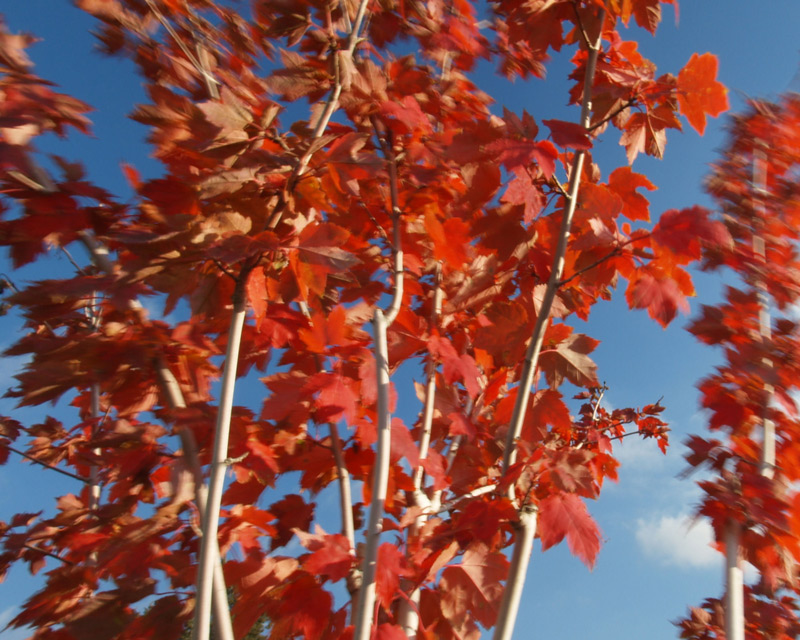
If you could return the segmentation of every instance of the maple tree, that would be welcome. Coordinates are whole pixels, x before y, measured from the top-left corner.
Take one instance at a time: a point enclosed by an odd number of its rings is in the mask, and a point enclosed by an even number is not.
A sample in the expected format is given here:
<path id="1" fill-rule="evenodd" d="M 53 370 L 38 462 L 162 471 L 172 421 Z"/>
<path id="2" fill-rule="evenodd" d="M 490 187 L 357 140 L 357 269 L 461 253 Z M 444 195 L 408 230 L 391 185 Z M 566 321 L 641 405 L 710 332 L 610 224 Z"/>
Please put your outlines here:
<path id="1" fill-rule="evenodd" d="M 713 476 L 700 482 L 704 495 L 698 513 L 710 519 L 718 546 L 727 556 L 727 588 L 723 599 L 712 598 L 692 609 L 688 618 L 679 622 L 682 638 L 725 638 L 736 640 L 763 638 L 795 638 L 799 632 L 796 567 L 800 554 L 797 542 L 800 522 L 800 494 L 797 489 L 798 465 L 797 349 L 799 344 L 797 319 L 798 287 L 798 168 L 800 164 L 800 98 L 792 93 L 778 102 L 751 101 L 746 112 L 733 119 L 729 141 L 708 180 L 707 189 L 714 198 L 733 243 L 704 252 L 704 267 L 714 270 L 729 269 L 738 279 L 726 288 L 722 303 L 704 307 L 689 329 L 702 342 L 723 349 L 724 362 L 699 383 L 703 407 L 709 411 L 709 427 L 716 437 L 691 437 L 687 459 L 692 467 L 711 470 Z M 757 570 L 757 578 L 752 585 L 744 585 L 742 570 L 747 561 Z"/>
<path id="2" fill-rule="evenodd" d="M 687 268 L 707 251 L 729 252 L 737 237 L 700 207 L 664 212 L 652 226 L 646 192 L 656 186 L 626 164 L 603 175 L 590 154 L 596 137 L 615 127 L 631 164 L 640 153 L 662 157 L 668 129 L 681 130 L 681 115 L 702 135 L 707 118 L 728 108 L 713 54 L 693 55 L 677 76 L 657 71 L 617 29 L 634 22 L 654 34 L 662 13 L 659 0 L 468 3 L 253 1 L 250 12 L 211 0 L 79 0 L 75 3 L 98 19 L 98 39 L 106 53 L 131 57 L 145 80 L 149 100 L 131 115 L 145 127 L 164 176 L 144 181 L 133 166 L 122 167 L 135 195 L 128 203 L 91 183 L 73 159 L 41 159 L 33 144 L 41 134 L 89 131 L 88 107 L 36 76 L 25 52 L 30 37 L 0 34 L 0 201 L 5 209 L 0 236 L 17 268 L 45 258 L 47 248 L 82 244 L 90 260 L 69 277 L 33 282 L 9 298 L 27 319 L 27 334 L 6 353 L 29 357 L 11 394 L 25 407 L 72 396 L 77 423 L 0 421 L 0 462 L 15 450 L 86 485 L 84 491 L 59 497 L 56 514 L 24 513 L 1 525 L 0 571 L 17 562 L 48 569 L 43 585 L 10 624 L 33 627 L 35 638 L 177 638 L 191 619 L 194 638 L 208 639 L 212 612 L 220 638 L 241 637 L 266 615 L 271 638 L 475 638 L 496 625 L 495 638 L 511 638 L 534 535 L 545 550 L 563 541 L 590 567 L 600 549 L 601 533 L 585 506 L 617 472 L 613 443 L 634 434 L 668 445 L 659 403 L 607 411 L 591 354 L 598 342 L 571 327 L 624 280 L 626 300 L 665 327 L 695 292 Z M 476 86 L 475 64 L 486 58 L 507 78 L 543 78 L 551 51 L 573 50 L 570 101 L 581 108 L 578 123 L 492 109 L 492 99 Z M 394 415 L 400 402 L 390 378 L 405 364 L 420 364 L 419 417 L 412 421 Z M 341 532 L 324 531 L 313 497 L 333 483 L 339 494 Z M 258 410 L 233 403 L 237 379 L 260 375 L 266 395 Z M 188 307 L 181 320 L 151 319 L 139 299 L 158 295 L 166 312 Z M 271 490 L 292 472 L 300 479 L 295 493 Z M 334 602 L 341 584 L 351 596 L 343 606 Z M 222 376 L 217 400 L 210 384 Z M 237 594 L 229 612 L 227 588 Z"/>

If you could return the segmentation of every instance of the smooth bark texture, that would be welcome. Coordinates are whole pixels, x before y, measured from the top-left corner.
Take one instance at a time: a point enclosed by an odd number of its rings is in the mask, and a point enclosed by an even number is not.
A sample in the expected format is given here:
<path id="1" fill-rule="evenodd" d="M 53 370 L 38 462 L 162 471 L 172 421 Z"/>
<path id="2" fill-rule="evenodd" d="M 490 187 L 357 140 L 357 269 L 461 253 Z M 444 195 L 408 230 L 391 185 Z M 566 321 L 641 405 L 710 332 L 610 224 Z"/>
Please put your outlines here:
<path id="1" fill-rule="evenodd" d="M 378 413 L 376 459 L 372 481 L 372 495 L 366 533 L 366 546 L 362 563 L 362 582 L 358 598 L 356 613 L 354 620 L 354 640 L 370 640 L 376 599 L 376 577 L 378 549 L 382 530 L 382 521 L 389 474 L 391 435 L 391 416 L 389 410 L 389 388 L 390 384 L 386 335 L 387 323 L 382 311 L 377 309 L 373 321 L 376 365 L 378 380 Z"/>
<path id="2" fill-rule="evenodd" d="M 122 166 L 129 188 L 120 197 L 93 183 L 74 158 L 56 157 L 52 178 L 27 161 L 40 134 L 90 130 L 89 108 L 31 72 L 26 38 L 0 33 L 0 90 L 16 118 L 0 126 L 1 239 L 16 267 L 48 265 L 47 245 L 84 241 L 97 267 L 30 285 L 8 299 L 25 319 L 25 334 L 9 352 L 26 358 L 12 394 L 25 406 L 62 401 L 79 389 L 79 425 L 65 408 L 43 425 L 0 424 L 0 444 L 26 440 L 30 455 L 72 472 L 93 489 L 61 498 L 59 516 L 18 514 L 0 541 L 0 576 L 8 565 L 61 561 L 61 568 L 41 573 L 43 586 L 10 624 L 79 637 L 90 627 L 109 637 L 179 637 L 193 621 L 195 638 L 228 639 L 266 618 L 273 638 L 472 638 L 488 631 L 502 606 L 499 637 L 511 636 L 535 536 L 545 549 L 563 542 L 591 568 L 603 539 L 586 506 L 617 473 L 613 442 L 636 433 L 668 446 L 660 405 L 610 411 L 593 406 L 600 378 L 591 356 L 598 341 L 577 331 L 596 303 L 622 287 L 628 303 L 667 326 L 693 292 L 688 266 L 701 254 L 697 244 L 725 243 L 724 225 L 697 208 L 667 212 L 652 226 L 645 192 L 656 187 L 629 166 L 597 167 L 590 157 L 597 131 L 616 128 L 631 163 L 638 153 L 661 157 L 667 129 L 680 129 L 683 115 L 698 132 L 728 105 L 713 54 L 695 55 L 678 74 L 657 72 L 628 39 L 632 23 L 655 33 L 659 1 L 602 2 L 553 0 L 537 10 L 500 0 L 489 8 L 472 4 L 407 6 L 361 1 L 327 4 L 256 0 L 245 10 L 223 1 L 75 0 L 96 18 L 101 48 L 133 60 L 145 84 L 143 102 L 132 110 L 164 171 L 143 176 L 133 164 Z M 553 50 L 571 54 L 567 102 L 581 111 L 579 123 L 494 105 L 477 65 L 488 61 L 509 81 L 542 78 Z M 414 370 L 420 403 L 403 396 L 393 417 L 392 372 Z M 247 381 L 264 387 L 233 407 L 236 375 Z M 104 324 L 88 332 L 86 308 L 94 303 Z M 165 303 L 165 312 L 148 320 L 145 298 Z M 227 592 L 218 549 L 236 550 L 226 561 Z M 88 441 L 90 414 L 99 431 Z"/>
<path id="3" fill-rule="evenodd" d="M 522 510 L 517 528 L 517 537 L 512 556 L 503 599 L 493 637 L 494 640 L 511 640 L 518 613 L 520 601 L 525 581 L 529 559 L 532 551 L 537 521 L 537 509 L 527 507 Z"/>
<path id="4" fill-rule="evenodd" d="M 726 584 L 725 607 L 725 618 L 726 640 L 745 640 L 744 628 L 745 624 L 743 591 L 744 587 L 743 578 L 743 572 L 739 555 L 740 527 L 738 523 L 731 521 L 727 525 L 725 542 L 726 546 L 726 568 L 725 572 Z"/>
<path id="5" fill-rule="evenodd" d="M 535 371 L 537 367 L 545 332 L 549 323 L 550 312 L 564 268 L 564 262 L 573 215 L 576 209 L 585 155 L 584 151 L 578 151 L 575 156 L 571 171 L 566 207 L 564 211 L 550 275 L 531 339 L 526 354 L 514 409 L 506 440 L 503 464 L 503 474 L 516 462 L 517 440 L 521 433 Z M 513 633 L 518 607 L 526 576 L 531 554 L 532 542 L 536 532 L 536 510 L 522 504 L 517 535 L 497 625 L 493 640 L 510 640 Z M 603 13 L 600 20 L 600 30 L 594 43 L 590 48 L 586 71 L 581 116 L 581 125 L 588 130 L 591 116 L 591 90 L 602 37 Z M 517 503 L 513 483 L 508 490 L 513 503 Z"/>
<path id="6" fill-rule="evenodd" d="M 99 482 L 99 467 L 94 463 L 90 468 L 89 489 L 89 507 L 91 511 L 96 510 L 100 505 L 101 488 Z M 93 423 L 93 434 L 96 433 L 98 422 L 100 419 L 100 398 L 99 385 L 93 384 L 91 388 L 90 413 L 91 419 Z M 100 450 L 95 448 L 93 451 L 95 455 L 100 455 Z"/>
<path id="7" fill-rule="evenodd" d="M 213 571 L 214 581 L 213 590 L 213 604 L 216 627 L 221 640 L 234 640 L 232 624 L 227 597 L 227 593 L 218 545 L 214 545 L 215 566 Z M 179 425 L 177 429 L 183 450 L 194 479 L 195 499 L 199 512 L 205 515 L 207 504 L 207 492 L 197 452 L 197 445 L 193 434 L 190 429 Z M 171 410 L 186 408 L 186 403 L 177 380 L 164 362 L 161 360 L 155 363 L 156 374 L 167 404 Z M 90 234 L 84 233 L 78 236 L 87 250 L 93 263 L 99 269 L 107 275 L 113 275 L 114 269 L 108 255 L 108 250 Z M 146 320 L 144 309 L 138 300 L 130 300 L 130 308 L 137 313 L 142 321 Z"/>
<path id="8" fill-rule="evenodd" d="M 234 293 L 234 303 L 228 338 L 217 419 L 207 502 L 203 518 L 203 534 L 199 561 L 193 634 L 193 640 L 209 640 L 210 630 L 211 607 L 215 566 L 219 557 L 217 538 L 220 508 L 225 476 L 228 466 L 227 453 L 236 377 L 242 333 L 246 312 L 245 300 L 240 292 L 243 285 L 237 285 L 238 296 Z M 240 276 L 242 282 L 246 276 Z"/>
<path id="9" fill-rule="evenodd" d="M 529 399 L 529 393 L 537 367 L 544 337 L 550 318 L 550 314 L 557 290 L 563 274 L 565 258 L 572 220 L 577 206 L 585 156 L 585 151 L 579 150 L 575 154 L 571 169 L 569 185 L 556 248 L 550 275 L 538 314 L 535 326 L 526 353 L 511 423 L 506 437 L 503 464 L 503 474 L 507 473 L 516 460 L 517 451 L 516 442 L 520 435 Z M 603 10 L 600 21 L 600 31 L 593 44 L 586 42 L 589 52 L 586 68 L 581 111 L 581 124 L 588 132 L 591 120 L 591 95 L 596 66 L 602 40 Z"/>
<path id="10" fill-rule="evenodd" d="M 502 473 L 506 474 L 516 460 L 517 440 L 521 433 L 534 374 L 536 370 L 553 302 L 563 273 L 566 252 L 573 215 L 576 209 L 585 155 L 584 151 L 578 151 L 575 156 L 571 171 L 566 207 L 563 213 L 558 240 L 550 276 L 526 355 L 511 422 L 506 439 Z M 493 640 L 510 640 L 513 633 L 518 607 L 528 568 L 537 521 L 536 510 L 527 505 L 521 505 L 520 516 L 511 564 Z M 590 48 L 586 69 L 581 117 L 581 125 L 588 130 L 591 114 L 591 92 L 597 60 L 600 51 L 602 39 L 603 11 L 600 21 L 600 30 L 593 45 L 586 43 Z M 509 496 L 513 503 L 517 503 L 514 485 L 510 484 Z"/>
<path id="11" fill-rule="evenodd" d="M 768 415 L 775 391 L 772 383 L 764 382 L 763 414 L 762 418 L 763 428 L 762 451 L 760 469 L 761 474 L 769 478 L 774 477 L 776 461 L 775 426 L 774 422 Z M 763 145 L 759 145 L 754 154 L 753 171 L 754 202 L 756 209 L 756 219 L 763 221 L 766 215 L 763 199 L 768 195 L 767 189 L 766 160 Z M 770 303 L 768 289 L 762 277 L 756 284 L 759 304 L 759 331 L 761 340 L 764 345 L 768 345 L 772 339 Z M 764 238 L 760 234 L 753 237 L 753 250 L 765 269 L 767 264 Z M 771 358 L 765 357 L 763 363 L 767 370 L 771 370 L 773 366 Z"/>

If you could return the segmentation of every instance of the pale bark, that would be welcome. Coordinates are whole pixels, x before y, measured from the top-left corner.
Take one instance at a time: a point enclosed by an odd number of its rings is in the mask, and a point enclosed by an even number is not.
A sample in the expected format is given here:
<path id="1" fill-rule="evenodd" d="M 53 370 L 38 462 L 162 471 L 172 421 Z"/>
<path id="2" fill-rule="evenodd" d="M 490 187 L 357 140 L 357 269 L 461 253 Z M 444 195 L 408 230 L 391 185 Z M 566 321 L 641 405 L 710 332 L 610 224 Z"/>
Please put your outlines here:
<path id="1" fill-rule="evenodd" d="M 770 478 L 774 476 L 776 463 L 775 440 L 775 424 L 768 416 L 774 393 L 774 386 L 767 382 L 764 386 L 764 400 L 762 410 L 763 439 L 760 466 L 760 471 L 763 476 Z M 755 151 L 754 157 L 753 176 L 754 198 L 756 210 L 756 220 L 759 226 L 763 225 L 766 214 L 763 198 L 767 193 L 766 159 L 760 144 Z M 757 289 L 759 305 L 759 330 L 760 338 L 763 344 L 768 344 L 772 339 L 769 295 L 763 278 L 758 278 Z M 759 259 L 762 267 L 766 268 L 767 263 L 765 241 L 758 228 L 758 232 L 753 239 L 753 249 L 755 254 Z M 770 358 L 764 357 L 763 362 L 766 369 L 772 369 L 773 363 Z"/>
<path id="2" fill-rule="evenodd" d="M 390 468 L 391 416 L 389 409 L 389 390 L 390 384 L 387 340 L 386 331 L 398 315 L 403 297 L 403 254 L 401 242 L 400 223 L 401 210 L 399 206 L 397 164 L 391 146 L 381 139 L 381 143 L 389 165 L 389 179 L 393 226 L 393 272 L 394 278 L 393 299 L 385 314 L 377 308 L 373 319 L 374 345 L 378 393 L 377 410 L 377 437 L 376 456 L 372 484 L 372 499 L 366 533 L 367 543 L 362 561 L 361 584 L 355 605 L 354 628 L 354 640 L 369 640 L 376 593 L 375 576 L 377 565 L 377 556 Z"/>
<path id="3" fill-rule="evenodd" d="M 201 543 L 196 592 L 196 598 L 193 636 L 193 640 L 209 640 L 211 611 L 215 566 L 218 562 L 219 553 L 217 540 L 221 502 L 225 475 L 229 463 L 227 454 L 235 386 L 242 332 L 247 308 L 244 293 L 244 282 L 248 274 L 242 273 L 234 295 L 233 311 L 228 337 L 215 433 L 215 438 L 207 501 L 202 524 L 203 535 Z"/>
<path id="4" fill-rule="evenodd" d="M 506 474 L 516 460 L 516 444 L 521 433 L 531 388 L 551 310 L 564 269 L 566 252 L 572 220 L 576 209 L 585 155 L 582 149 L 575 153 L 571 169 L 566 206 L 564 210 L 550 274 L 525 359 L 511 422 L 506 438 L 502 472 Z M 530 559 L 532 543 L 536 531 L 537 510 L 527 505 L 520 505 L 520 515 L 510 568 L 501 606 L 501 611 L 493 638 L 497 640 L 510 640 L 513 633 L 519 603 Z M 603 10 L 600 17 L 600 30 L 594 43 L 586 42 L 589 52 L 585 75 L 581 113 L 581 124 L 588 130 L 590 125 L 592 87 L 597 61 L 601 46 L 602 30 L 605 14 Z M 510 499 L 516 504 L 515 488 L 513 484 L 509 489 Z"/>
<path id="5" fill-rule="evenodd" d="M 725 626 L 726 640 L 745 640 L 744 627 L 743 578 L 743 573 L 739 556 L 740 538 L 740 525 L 734 521 L 729 521 L 726 527 L 725 535 L 726 555 L 726 567 Z"/>
<path id="6" fill-rule="evenodd" d="M 372 496 L 366 534 L 366 547 L 362 564 L 362 582 L 359 594 L 354 622 L 355 628 L 353 640 L 370 640 L 373 615 L 376 599 L 376 579 L 377 559 L 390 466 L 391 418 L 388 405 L 390 385 L 386 336 L 387 323 L 382 310 L 376 309 L 373 321 L 375 337 L 375 352 L 378 381 L 378 400 L 377 404 L 378 420 L 377 428 L 378 438 L 372 482 Z"/>
<path id="7" fill-rule="evenodd" d="M 726 561 L 725 633 L 728 640 L 744 640 L 745 635 L 744 596 L 743 572 L 741 568 L 740 551 L 741 524 L 729 519 L 725 529 Z M 755 211 L 752 248 L 762 267 L 766 267 L 766 250 L 765 241 L 761 233 L 766 213 L 763 198 L 766 194 L 766 160 L 762 143 L 757 140 L 753 156 L 753 174 L 752 183 L 754 207 Z M 763 385 L 764 396 L 762 409 L 762 444 L 759 467 L 760 475 L 771 479 L 774 475 L 776 465 L 775 424 L 769 417 L 770 406 L 774 393 L 774 387 L 766 381 Z M 771 341 L 771 318 L 769 296 L 764 279 L 758 276 L 755 285 L 759 306 L 759 338 L 764 345 Z M 773 365 L 771 358 L 765 357 L 762 362 L 766 369 L 771 369 Z"/>
<path id="8" fill-rule="evenodd" d="M 355 533 L 352 506 L 350 475 L 345 463 L 340 435 L 336 423 L 328 422 L 331 440 L 331 447 L 337 472 L 339 491 L 339 497 L 341 516 L 341 524 L 342 534 L 349 540 L 351 552 L 355 553 Z M 304 316 L 311 322 L 311 315 L 308 306 L 305 302 L 300 302 L 299 306 Z M 314 356 L 318 370 L 322 371 L 322 363 L 319 356 Z"/>
<path id="9" fill-rule="evenodd" d="M 517 527 L 518 529 L 510 565 L 509 573 L 494 635 L 494 640 L 511 640 L 518 612 L 527 570 L 528 560 L 531 555 L 537 520 L 537 510 L 529 507 L 523 507 Z"/>
<path id="10" fill-rule="evenodd" d="M 99 482 L 99 471 L 97 463 L 90 466 L 89 489 L 89 507 L 90 511 L 97 511 L 100 502 L 101 488 Z M 91 386 L 90 411 L 90 417 L 92 421 L 92 435 L 95 436 L 98 428 L 98 422 L 100 418 L 100 391 L 99 384 L 95 383 Z M 96 456 L 100 454 L 100 450 L 94 447 L 93 452 Z"/>
<path id="11" fill-rule="evenodd" d="M 432 502 L 424 492 L 423 484 L 424 476 L 423 462 L 427 457 L 430 445 L 436 390 L 436 374 L 437 364 L 432 355 L 427 363 L 426 374 L 427 378 L 419 448 L 419 461 L 413 477 L 414 486 L 413 497 L 413 504 L 430 512 L 432 508 Z M 407 637 L 412 640 L 416 638 L 419 626 L 419 616 L 420 590 L 417 586 L 409 595 L 407 600 L 401 601 L 398 619 L 398 623 L 404 631 Z M 436 276 L 436 286 L 434 290 L 430 323 L 431 331 L 437 326 L 442 304 L 442 292 L 439 281 L 441 274 L 441 265 L 437 265 Z M 416 518 L 409 535 L 416 535 L 431 514 L 425 513 Z"/>
<path id="12" fill-rule="evenodd" d="M 216 557 L 214 572 L 213 603 L 217 631 L 221 640 L 234 640 L 231 618 L 227 598 L 227 592 L 218 547 L 214 544 Z M 193 433 L 186 427 L 178 426 L 178 434 L 181 441 L 183 452 L 194 478 L 195 492 L 195 501 L 201 514 L 206 512 L 206 497 L 207 493 Z M 184 396 L 175 377 L 163 361 L 158 361 L 155 366 L 157 378 L 170 410 L 186 408 Z M 112 275 L 114 271 L 113 265 L 109 258 L 107 249 L 88 232 L 82 232 L 79 237 L 89 253 L 92 261 L 99 269 L 108 275 Z M 139 300 L 130 300 L 129 305 L 131 310 L 136 312 L 141 321 L 146 321 L 145 312 Z"/>

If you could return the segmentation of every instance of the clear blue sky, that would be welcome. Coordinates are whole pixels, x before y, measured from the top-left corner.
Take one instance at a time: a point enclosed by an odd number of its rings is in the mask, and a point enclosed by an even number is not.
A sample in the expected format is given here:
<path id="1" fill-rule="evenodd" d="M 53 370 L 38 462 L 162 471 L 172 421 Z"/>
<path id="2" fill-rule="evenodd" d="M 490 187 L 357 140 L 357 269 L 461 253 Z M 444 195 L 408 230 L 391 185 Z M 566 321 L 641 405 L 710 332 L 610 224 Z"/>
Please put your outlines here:
<path id="1" fill-rule="evenodd" d="M 707 596 L 721 595 L 722 560 L 707 548 L 707 529 L 700 525 L 687 534 L 684 521 L 699 496 L 692 482 L 675 478 L 683 467 L 681 442 L 688 433 L 703 432 L 704 419 L 698 408 L 695 383 L 712 369 L 716 354 L 696 344 L 683 328 L 687 318 L 680 318 L 665 332 L 642 313 L 629 313 L 619 301 L 599 306 L 584 331 L 603 341 L 595 354 L 601 377 L 611 388 L 607 398 L 612 407 L 641 406 L 663 396 L 674 444 L 665 458 L 650 443 L 624 443 L 620 455 L 623 465 L 619 486 L 607 486 L 598 503 L 589 505 L 607 540 L 594 572 L 590 572 L 562 546 L 543 554 L 535 550 L 515 638 L 615 640 L 620 637 L 664 640 L 678 636 L 670 622 Z M 12 31 L 31 31 L 45 40 L 31 50 L 39 75 L 60 83 L 64 90 L 95 106 L 95 139 L 73 137 L 48 149 L 83 161 L 96 182 L 124 196 L 127 189 L 118 167 L 122 161 L 135 164 L 146 177 L 158 174 L 159 166 L 147 157 L 142 128 L 124 117 L 142 93 L 130 64 L 93 54 L 92 20 L 62 0 L 11 0 L 1 8 Z M 693 52 L 711 51 L 720 58 L 720 78 L 730 89 L 733 109 L 741 107 L 743 96 L 774 97 L 788 89 L 798 89 L 800 5 L 796 0 L 704 0 L 681 3 L 679 25 L 669 7 L 656 39 L 637 31 L 641 50 L 664 72 L 677 72 Z M 724 118 L 711 122 L 703 139 L 692 131 L 670 136 L 664 161 L 639 157 L 633 168 L 649 177 L 660 189 L 652 195 L 652 212 L 707 202 L 699 186 L 723 139 Z M 526 109 L 537 118 L 569 118 L 563 74 L 567 61 L 555 59 L 548 81 L 509 86 L 484 72 L 477 78 L 483 89 L 514 112 Z M 13 462 L 0 470 L 0 519 L 8 519 L 13 513 L 51 508 L 53 494 L 79 490 L 69 480 Z M 0 627 L 5 624 L 35 583 L 18 568 L 0 588 Z M 596 156 L 605 175 L 626 161 L 613 131 L 608 133 Z M 0 320 L 0 347 L 8 347 L 17 337 L 18 320 L 13 314 Z M 3 398 L 0 412 L 28 422 L 44 415 L 44 409 L 19 410 Z M 701 298 L 712 302 L 720 285 L 716 279 L 702 275 L 698 281 Z M 7 359 L 0 364 L 0 387 L 9 386 L 17 362 Z M 11 276 L 20 281 L 48 275 L 30 269 Z M 0 256 L 0 271 L 11 273 L 5 256 Z M 64 258 L 54 257 L 56 268 L 69 269 Z M 15 640 L 26 635 L 11 633 L 2 637 Z"/>

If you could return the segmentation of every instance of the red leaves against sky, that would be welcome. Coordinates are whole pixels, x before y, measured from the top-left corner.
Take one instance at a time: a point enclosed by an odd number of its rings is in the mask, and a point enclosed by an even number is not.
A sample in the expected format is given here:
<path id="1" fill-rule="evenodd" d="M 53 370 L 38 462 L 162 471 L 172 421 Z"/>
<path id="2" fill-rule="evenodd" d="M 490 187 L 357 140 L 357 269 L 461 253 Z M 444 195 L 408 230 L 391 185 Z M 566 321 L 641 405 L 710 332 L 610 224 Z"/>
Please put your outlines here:
<path id="1" fill-rule="evenodd" d="M 352 587 L 360 552 L 343 533 L 308 532 L 326 516 L 308 495 L 275 492 L 293 477 L 311 497 L 346 476 L 363 484 L 362 499 L 351 507 L 358 543 L 372 489 L 377 398 L 370 320 L 394 283 L 391 249 L 395 205 L 399 211 L 405 289 L 400 313 L 388 332 L 391 371 L 432 363 L 436 384 L 430 448 L 420 455 L 421 422 L 400 384 L 392 392 L 392 454 L 377 580 L 379 638 L 396 639 L 400 604 L 420 586 L 420 638 L 472 638 L 497 621 L 519 507 L 539 507 L 539 534 L 545 549 L 566 539 L 569 549 L 591 567 L 600 546 L 600 534 L 582 500 L 597 497 L 605 478 L 617 479 L 610 441 L 635 422 L 641 434 L 666 446 L 664 424 L 645 410 L 608 415 L 598 404 L 597 340 L 577 332 L 567 323 L 607 297 L 622 278 L 630 307 L 645 309 L 665 326 L 694 292 L 685 266 L 700 257 L 729 249 L 735 234 L 697 208 L 663 213 L 651 233 L 647 193 L 656 187 L 627 166 L 603 172 L 591 161 L 594 139 L 610 127 L 618 129 L 630 162 L 640 153 L 663 155 L 667 129 L 681 129 L 678 111 L 699 131 L 726 107 L 715 58 L 695 55 L 678 76 L 657 76 L 634 42 L 623 42 L 615 26 L 633 21 L 653 33 L 662 15 L 657 0 L 607 2 L 604 26 L 596 4 L 557 0 L 534 11 L 517 0 L 493 4 L 494 21 L 485 31 L 468 1 L 445 6 L 436 0 L 424 18 L 413 6 L 372 3 L 357 56 L 344 49 L 351 16 L 313 3 L 257 2 L 252 23 L 220 2 L 79 1 L 98 20 L 100 44 L 107 51 L 133 57 L 145 79 L 149 101 L 131 116 L 147 128 L 154 154 L 165 166 L 164 176 L 147 180 L 126 163 L 122 171 L 135 195 L 125 204 L 89 182 L 79 164 L 54 158 L 53 177 L 35 164 L 35 136 L 87 130 L 86 107 L 34 75 L 25 48 L 28 38 L 0 32 L 0 238 L 17 266 L 44 259 L 47 246 L 66 246 L 90 235 L 110 248 L 113 268 L 86 267 L 77 277 L 35 283 L 8 299 L 24 313 L 30 332 L 6 353 L 29 358 L 10 394 L 28 406 L 74 395 L 78 424 L 0 426 L 0 462 L 6 445 L 29 438 L 22 448 L 45 463 L 73 470 L 82 479 L 99 463 L 105 502 L 89 514 L 88 493 L 62 498 L 55 517 L 17 518 L 4 525 L 0 571 L 24 561 L 34 572 L 55 556 L 73 564 L 54 571 L 18 620 L 44 628 L 76 629 L 106 615 L 108 634 L 168 637 L 191 615 L 198 508 L 192 502 L 195 472 L 169 435 L 195 441 L 200 464 L 209 464 L 216 410 L 210 387 L 225 349 L 231 301 L 241 295 L 248 307 L 239 374 L 263 396 L 257 409 L 235 406 L 220 536 L 223 554 L 235 548 L 243 557 L 226 562 L 225 574 L 237 597 L 234 625 L 243 635 L 262 613 L 271 617 L 271 637 L 340 638 L 348 607 L 335 610 L 330 584 L 347 581 Z M 573 48 L 570 103 L 580 104 L 588 58 L 579 34 L 604 28 L 604 50 L 592 88 L 592 126 L 504 111 L 499 118 L 469 72 L 480 57 L 491 59 L 507 77 L 543 76 L 550 49 Z M 525 456 L 501 478 L 501 450 L 518 389 L 518 368 L 541 310 L 575 154 L 586 153 L 575 215 L 519 447 Z M 167 312 L 191 308 L 191 318 L 149 320 L 137 297 L 152 296 Z M 414 496 L 414 472 L 424 470 L 422 495 L 447 507 L 434 514 L 422 512 Z M 592 390 L 576 418 L 564 396 L 570 385 Z M 154 575 L 176 594 L 158 598 L 149 613 L 136 613 L 155 589 Z M 394 56 L 398 38 L 412 38 L 420 56 Z M 91 419 L 90 387 L 100 385 L 102 420 Z M 323 130 L 312 133 L 326 103 L 338 111 Z M 299 111 L 290 103 L 307 99 L 312 120 L 290 121 Z M 197 69 L 195 55 L 206 60 L 215 91 Z M 171 401 L 164 369 L 186 402 Z M 98 592 L 98 584 L 113 581 L 117 591 Z M 91 323 L 91 308 L 100 308 L 101 323 Z"/>
<path id="2" fill-rule="evenodd" d="M 794 356 L 800 345 L 795 311 L 800 298 L 796 284 L 798 227 L 793 197 L 800 158 L 796 142 L 800 124 L 800 105 L 794 93 L 777 103 L 754 102 L 732 122 L 729 141 L 706 184 L 722 216 L 722 222 L 712 222 L 694 210 L 664 214 L 663 227 L 654 231 L 660 243 L 671 246 L 686 242 L 686 237 L 713 239 L 714 248 L 702 252 L 708 270 L 729 267 L 728 286 L 716 306 L 703 306 L 688 329 L 703 343 L 721 347 L 722 357 L 712 373 L 697 383 L 713 437 L 691 436 L 687 458 L 690 467 L 710 471 L 700 485 L 704 494 L 697 513 L 710 521 L 718 546 L 723 550 L 730 521 L 741 526 L 739 555 L 755 567 L 760 579 L 743 591 L 748 636 L 793 638 L 800 628 L 797 605 L 796 564 L 800 558 L 800 500 L 797 489 L 798 475 L 798 373 Z M 705 125 L 704 113 L 724 106 L 724 94 L 712 85 L 701 87 L 716 70 L 716 62 L 708 56 L 695 56 L 677 81 L 687 89 L 681 107 L 698 131 Z M 682 638 L 699 639 L 718 635 L 725 626 L 720 600 L 708 599 L 678 623 Z M 764 444 L 770 423 L 777 435 L 775 468 L 765 474 Z M 686 246 L 688 254 L 700 254 L 701 246 Z M 697 92 L 688 89 L 697 82 Z"/>
<path id="3" fill-rule="evenodd" d="M 590 567 L 594 566 L 595 560 L 600 548 L 601 534 L 596 524 L 589 514 L 583 501 L 576 494 L 556 494 L 544 499 L 540 504 L 540 512 L 538 518 L 538 525 L 543 551 L 561 542 L 566 535 L 568 545 L 571 551 Z"/>
<path id="4" fill-rule="evenodd" d="M 694 53 L 687 64 L 680 72 L 677 79 L 678 97 L 681 112 L 701 135 L 705 132 L 706 114 L 715 117 L 728 110 L 727 90 L 721 83 L 716 80 L 718 63 L 716 57 L 709 53 L 700 55 Z"/>

